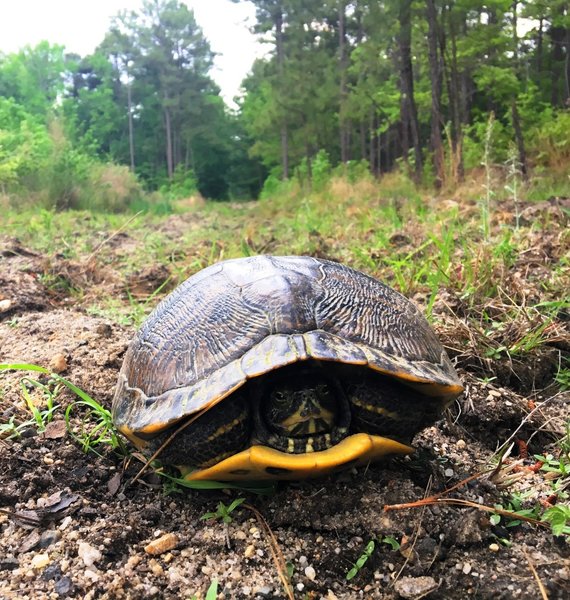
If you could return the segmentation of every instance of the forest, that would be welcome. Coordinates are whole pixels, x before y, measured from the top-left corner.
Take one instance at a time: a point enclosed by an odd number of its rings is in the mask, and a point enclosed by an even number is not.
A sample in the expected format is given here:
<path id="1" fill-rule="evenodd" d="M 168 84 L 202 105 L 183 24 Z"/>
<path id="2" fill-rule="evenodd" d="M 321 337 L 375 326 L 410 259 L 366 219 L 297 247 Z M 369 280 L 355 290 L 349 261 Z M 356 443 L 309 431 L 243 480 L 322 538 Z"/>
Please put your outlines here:
<path id="1" fill-rule="evenodd" d="M 9 54 L 0 54 L 0 195 L 12 205 L 37 205 L 49 208 L 95 208 L 112 211 L 150 207 L 168 209 L 168 199 L 199 194 L 208 199 L 252 199 L 290 179 L 309 185 L 337 169 L 353 178 L 368 172 L 376 177 L 398 168 L 418 185 L 450 189 L 462 182 L 467 171 L 479 169 L 484 160 L 515 170 L 524 181 L 533 172 L 564 173 L 570 160 L 570 11 L 566 0 L 427 0 L 381 1 L 359 0 L 255 0 L 258 40 L 268 49 L 265 57 L 256 61 L 243 83 L 236 109 L 226 106 L 211 75 L 214 55 L 192 11 L 177 0 L 145 0 L 139 12 L 120 12 L 93 54 L 86 56 L 71 54 L 52 40 Z"/>

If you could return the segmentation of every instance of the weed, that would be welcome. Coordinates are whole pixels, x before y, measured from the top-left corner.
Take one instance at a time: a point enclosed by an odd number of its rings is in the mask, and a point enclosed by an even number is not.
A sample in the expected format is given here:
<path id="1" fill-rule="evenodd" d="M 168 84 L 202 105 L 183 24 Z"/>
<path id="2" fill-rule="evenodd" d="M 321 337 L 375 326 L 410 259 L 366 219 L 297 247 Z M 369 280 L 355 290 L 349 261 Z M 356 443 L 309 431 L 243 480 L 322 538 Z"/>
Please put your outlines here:
<path id="1" fill-rule="evenodd" d="M 64 385 L 80 398 L 68 406 L 65 412 L 65 418 L 68 429 L 73 438 L 80 443 L 84 451 L 94 451 L 95 446 L 102 444 L 108 444 L 114 449 L 119 449 L 126 453 L 125 447 L 112 422 L 111 413 L 85 392 L 66 379 L 40 366 L 29 364 L 0 364 L 0 370 L 32 371 L 41 373 L 51 376 L 47 386 L 28 377 L 22 378 L 21 383 L 22 393 L 27 404 L 40 431 L 44 429 L 47 422 L 51 421 L 54 411 L 59 407 L 54 404 L 54 399 Z M 73 432 L 70 418 L 72 412 L 76 406 L 87 406 L 90 410 L 82 422 L 81 432 L 77 434 Z M 36 406 L 28 390 L 28 386 L 38 389 L 46 396 L 46 409 L 40 411 Z M 56 385 L 53 389 L 49 386 L 51 382 Z"/>
<path id="2" fill-rule="evenodd" d="M 206 593 L 206 595 L 205 600 L 215 600 L 217 599 L 218 591 L 218 583 L 217 579 L 214 579 L 208 589 Z"/>
<path id="3" fill-rule="evenodd" d="M 380 539 L 373 539 L 368 542 L 363 552 L 346 575 L 346 580 L 349 581 L 353 579 L 357 575 L 364 565 L 372 555 L 376 547 L 376 543 L 384 543 L 389 545 L 393 551 L 399 550 L 400 546 L 399 542 L 394 538 L 390 536 L 387 536 Z"/>
<path id="4" fill-rule="evenodd" d="M 36 424 L 38 431 L 41 432 L 45 430 L 46 426 L 52 419 L 54 411 L 59 407 L 55 404 L 55 400 L 61 389 L 61 385 L 55 384 L 53 379 L 46 385 L 28 377 L 23 377 L 20 382 L 21 391 L 27 406 L 31 413 Z M 42 396 L 39 402 L 30 392 L 34 388 L 40 392 Z M 37 403 L 41 406 L 45 404 L 45 409 L 41 410 L 37 407 Z"/>
<path id="5" fill-rule="evenodd" d="M 224 523 L 227 524 L 231 523 L 233 519 L 232 514 L 235 509 L 245 501 L 245 498 L 238 498 L 233 500 L 229 506 L 225 505 L 221 500 L 218 504 L 216 512 L 209 512 L 202 515 L 201 520 L 220 520 Z"/>
<path id="6" fill-rule="evenodd" d="M 547 509 L 542 516 L 542 520 L 550 523 L 553 535 L 559 536 L 562 535 L 570 535 L 570 506 L 566 504 L 560 504 Z"/>

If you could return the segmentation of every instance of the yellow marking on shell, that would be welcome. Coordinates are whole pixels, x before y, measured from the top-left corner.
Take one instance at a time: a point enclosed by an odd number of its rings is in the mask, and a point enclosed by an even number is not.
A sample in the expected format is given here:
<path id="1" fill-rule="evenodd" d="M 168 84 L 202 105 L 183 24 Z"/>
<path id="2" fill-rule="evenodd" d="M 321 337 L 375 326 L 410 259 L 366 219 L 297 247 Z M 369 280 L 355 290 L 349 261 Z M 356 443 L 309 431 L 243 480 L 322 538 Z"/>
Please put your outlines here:
<path id="1" fill-rule="evenodd" d="M 366 411 L 375 413 L 396 420 L 399 418 L 399 413 L 394 411 L 390 411 L 382 407 L 367 403 L 357 398 L 351 398 L 351 402 L 357 406 L 366 410 Z"/>
<path id="2" fill-rule="evenodd" d="M 288 438 L 288 451 L 289 453 L 293 453 L 295 452 L 295 448 L 294 439 L 290 438 Z"/>
<path id="3" fill-rule="evenodd" d="M 206 441 L 213 441 L 218 437 L 225 434 L 238 425 L 247 417 L 247 413 L 248 412 L 244 411 L 229 423 L 227 423 L 221 426 L 208 437 Z"/>
<path id="4" fill-rule="evenodd" d="M 180 467 L 187 480 L 218 480 L 222 481 L 241 480 L 256 480 L 279 479 L 292 480 L 320 476 L 345 465 L 356 466 L 370 463 L 392 454 L 409 454 L 413 452 L 413 448 L 390 439 L 363 433 L 358 433 L 348 437 L 327 450 L 301 454 L 289 454 L 265 446 L 255 445 L 218 463 L 209 468 L 188 472 L 188 468 Z"/>

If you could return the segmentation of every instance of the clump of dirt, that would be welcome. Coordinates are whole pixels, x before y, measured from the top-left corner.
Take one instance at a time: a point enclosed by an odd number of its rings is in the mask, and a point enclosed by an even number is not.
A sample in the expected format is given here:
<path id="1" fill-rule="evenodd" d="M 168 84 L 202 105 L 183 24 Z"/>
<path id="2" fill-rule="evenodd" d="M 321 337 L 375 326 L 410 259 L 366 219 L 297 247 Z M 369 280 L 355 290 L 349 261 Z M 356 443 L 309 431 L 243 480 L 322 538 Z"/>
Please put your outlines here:
<path id="1" fill-rule="evenodd" d="M 486 508 L 505 502 L 504 491 L 526 497 L 529 507 L 552 501 L 552 488 L 538 470 L 533 455 L 557 452 L 554 442 L 562 436 L 568 396 L 549 388 L 562 332 L 526 365 L 530 378 L 511 364 L 503 375 L 500 357 L 485 356 L 482 338 L 461 316 L 460 300 L 447 293 L 434 308 L 438 316 L 438 331 L 459 366 L 466 390 L 440 422 L 420 433 L 415 439 L 416 455 L 312 481 L 282 484 L 269 496 L 231 491 L 198 491 L 173 489 L 152 473 L 129 485 L 142 463 L 105 443 L 95 447 L 96 452 L 85 453 L 73 435 L 80 435 L 87 414 L 84 406 L 71 407 L 69 429 L 64 422 L 65 411 L 77 398 L 64 387 L 56 399 L 59 407 L 45 430 L 40 432 L 22 398 L 22 385 L 43 411 L 42 396 L 21 371 L 0 372 L 0 424 L 18 427 L 19 435 L 10 437 L 8 426 L 0 434 L 0 598 L 161 598 L 202 597 L 216 579 L 220 598 L 286 598 L 265 527 L 250 508 L 239 506 L 229 524 L 202 520 L 203 515 L 241 495 L 265 518 L 287 565 L 295 598 L 351 599 L 356 598 L 454 598 L 461 597 L 534 599 L 540 594 L 533 570 L 551 599 L 566 598 L 570 580 L 568 538 L 554 537 L 547 526 L 504 517 L 498 522 Z M 127 285 L 113 270 L 77 270 L 62 258 L 44 257 L 9 241 L 0 266 L 0 363 L 35 363 L 60 373 L 109 409 L 122 359 L 133 330 L 85 313 L 79 304 L 46 284 L 44 273 L 58 274 L 71 285 L 100 294 L 123 294 Z M 140 294 L 150 294 L 170 277 L 168 268 L 150 265 L 126 283 Z M 499 467 L 466 483 L 432 503 L 409 508 L 391 506 L 415 502 L 449 488 L 492 465 Z M 191 225 L 192 220 L 169 217 L 162 226 L 172 233 Z M 132 242 L 126 234 L 113 239 L 105 251 L 121 251 Z M 510 454 L 499 463 L 497 447 L 506 442 L 514 444 Z M 50 387 L 49 375 L 27 374 Z M 397 246 L 409 244 L 407 235 L 391 240 Z M 479 376 L 492 373 L 496 380 L 483 382 Z"/>

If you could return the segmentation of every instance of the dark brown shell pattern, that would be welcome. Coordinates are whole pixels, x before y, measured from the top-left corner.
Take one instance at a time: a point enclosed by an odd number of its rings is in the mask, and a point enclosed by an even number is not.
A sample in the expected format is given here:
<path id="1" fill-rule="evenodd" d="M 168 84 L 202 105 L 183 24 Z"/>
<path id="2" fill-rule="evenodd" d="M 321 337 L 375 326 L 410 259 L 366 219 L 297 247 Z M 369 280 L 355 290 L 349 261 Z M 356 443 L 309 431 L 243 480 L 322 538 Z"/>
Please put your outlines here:
<path id="1" fill-rule="evenodd" d="M 455 398 L 463 388 L 444 349 L 424 317 L 408 299 L 379 281 L 356 270 L 331 261 L 301 256 L 257 256 L 225 261 L 211 266 L 192 276 L 161 302 L 143 324 L 129 347 L 120 374 L 112 409 L 115 425 L 137 437 L 150 437 L 179 420 L 224 398 L 251 378 L 264 375 L 277 368 L 302 360 L 315 359 L 362 365 L 401 379 L 424 389 L 427 395 L 448 399 Z"/>

